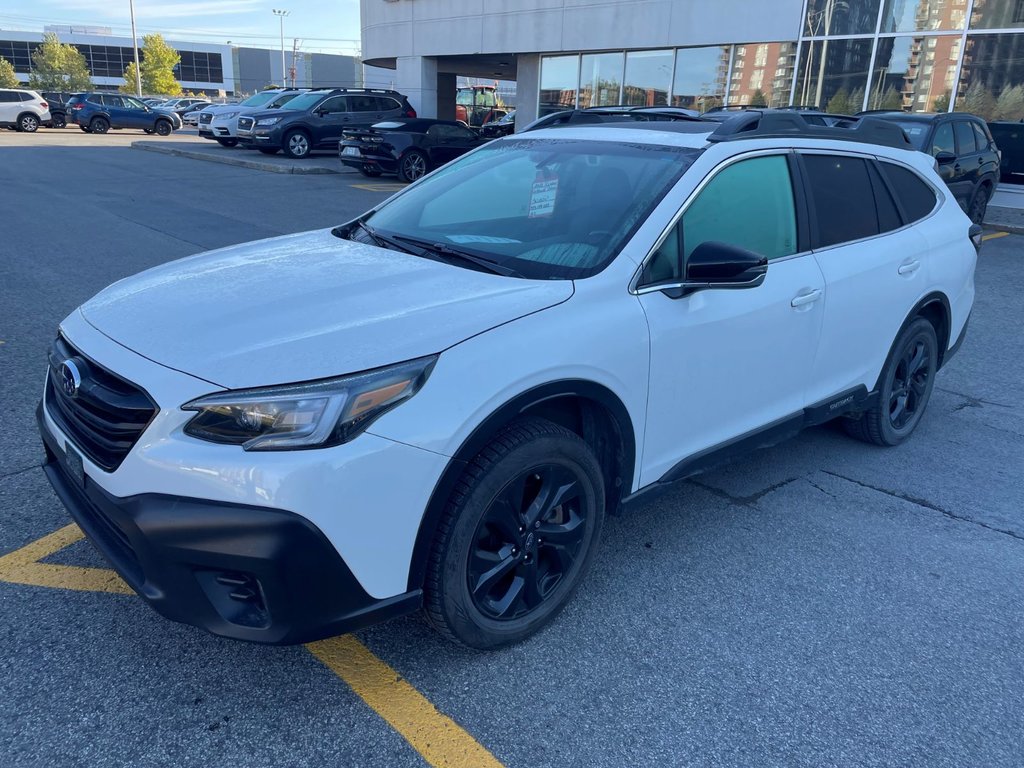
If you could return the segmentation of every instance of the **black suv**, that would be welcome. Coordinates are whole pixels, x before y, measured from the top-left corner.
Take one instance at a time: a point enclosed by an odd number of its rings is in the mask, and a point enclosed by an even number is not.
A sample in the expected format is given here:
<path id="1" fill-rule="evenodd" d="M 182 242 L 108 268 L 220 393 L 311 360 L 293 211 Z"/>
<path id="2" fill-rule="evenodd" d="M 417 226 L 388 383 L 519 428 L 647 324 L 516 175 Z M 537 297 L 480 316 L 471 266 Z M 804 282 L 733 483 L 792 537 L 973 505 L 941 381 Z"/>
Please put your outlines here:
<path id="1" fill-rule="evenodd" d="M 302 158 L 318 148 L 336 151 L 344 129 L 367 127 L 383 120 L 417 116 L 404 95 L 392 90 L 335 88 L 308 91 L 276 109 L 240 116 L 238 122 L 238 137 L 241 145 L 254 147 L 265 154 L 273 154 L 281 150 L 291 158 Z"/>
<path id="2" fill-rule="evenodd" d="M 48 103 L 51 119 L 47 126 L 54 128 L 64 128 L 67 123 L 67 103 L 72 98 L 73 94 L 69 92 L 42 92 L 41 94 Z"/>
<path id="3" fill-rule="evenodd" d="M 985 217 L 988 202 L 996 188 L 1000 173 L 1000 156 L 990 131 L 984 120 L 974 115 L 962 113 L 942 113 L 938 114 L 891 112 L 861 112 L 870 116 L 896 122 L 902 127 L 915 147 L 936 159 L 939 175 L 951 190 L 962 208 L 976 224 L 981 224 Z"/>

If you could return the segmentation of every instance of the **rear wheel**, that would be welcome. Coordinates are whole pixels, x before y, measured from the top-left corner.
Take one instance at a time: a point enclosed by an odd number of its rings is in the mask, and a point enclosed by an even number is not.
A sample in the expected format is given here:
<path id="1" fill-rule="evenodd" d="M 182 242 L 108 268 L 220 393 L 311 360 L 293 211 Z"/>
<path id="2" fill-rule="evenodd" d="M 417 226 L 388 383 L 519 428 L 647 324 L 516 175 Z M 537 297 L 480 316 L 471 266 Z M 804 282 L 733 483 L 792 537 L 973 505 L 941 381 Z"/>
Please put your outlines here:
<path id="1" fill-rule="evenodd" d="M 479 649 L 496 648 L 523 640 L 551 621 L 570 599 L 593 559 L 603 522 L 605 503 L 603 473 L 591 449 L 579 436 L 552 422 L 530 417 L 510 424 L 468 465 L 446 506 L 430 556 L 425 584 L 425 609 L 429 622 L 448 639 Z"/>
<path id="2" fill-rule="evenodd" d="M 17 124 L 17 130 L 23 132 L 36 132 L 38 129 L 40 124 L 39 119 L 35 114 L 28 113 L 19 117 Z"/>
<path id="3" fill-rule="evenodd" d="M 858 439 L 882 446 L 895 446 L 907 439 L 919 423 L 931 395 L 938 361 L 938 343 L 934 327 L 927 319 L 918 317 L 901 333 L 893 347 L 882 374 L 878 400 L 875 406 L 855 419 L 849 418 L 843 421 L 847 432 Z"/>
<path id="4" fill-rule="evenodd" d="M 167 136 L 171 134 L 173 127 L 169 121 L 165 120 L 158 120 L 155 124 L 154 129 L 157 135 L 162 136 Z"/>
<path id="5" fill-rule="evenodd" d="M 101 117 L 95 117 L 90 121 L 89 126 L 90 132 L 98 134 L 104 134 L 108 132 L 110 125 L 106 119 Z"/>
<path id="6" fill-rule="evenodd" d="M 215 141 L 223 147 L 229 148 L 234 147 L 238 144 L 238 139 L 234 138 L 219 138 Z"/>
<path id="7" fill-rule="evenodd" d="M 56 129 L 61 129 L 65 128 L 67 124 L 65 115 L 57 115 L 52 116 L 52 127 Z"/>
<path id="8" fill-rule="evenodd" d="M 426 156 L 417 150 L 411 150 L 402 157 L 399 163 L 398 174 L 399 179 L 405 182 L 413 182 L 425 175 L 428 169 L 428 165 Z"/>
<path id="9" fill-rule="evenodd" d="M 301 159 L 306 157 L 310 154 L 311 148 L 310 138 L 303 131 L 292 131 L 284 136 L 283 145 L 284 153 L 288 156 L 294 159 Z"/>
<path id="10" fill-rule="evenodd" d="M 988 185 L 983 185 L 977 191 L 969 207 L 968 214 L 973 223 L 981 225 L 984 221 L 987 211 L 987 205 L 991 195 Z"/>

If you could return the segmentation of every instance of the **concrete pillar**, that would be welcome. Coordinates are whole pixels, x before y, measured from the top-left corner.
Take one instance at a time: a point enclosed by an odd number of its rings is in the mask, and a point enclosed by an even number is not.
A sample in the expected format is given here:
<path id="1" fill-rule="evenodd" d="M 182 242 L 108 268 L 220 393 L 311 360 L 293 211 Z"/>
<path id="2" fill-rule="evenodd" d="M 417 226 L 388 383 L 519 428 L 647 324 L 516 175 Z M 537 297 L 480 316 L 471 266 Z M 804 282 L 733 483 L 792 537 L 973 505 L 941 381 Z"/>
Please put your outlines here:
<path id="1" fill-rule="evenodd" d="M 540 67 L 540 54 L 518 54 L 517 59 L 517 74 L 516 115 L 515 119 L 517 131 L 537 119 L 539 95 Z"/>
<path id="2" fill-rule="evenodd" d="M 450 120 L 455 120 L 456 110 L 457 82 L 457 76 L 452 73 L 439 73 L 437 76 L 437 115 L 438 119 Z"/>
<path id="3" fill-rule="evenodd" d="M 438 76 L 436 58 L 413 56 L 410 57 L 398 57 L 395 78 L 395 88 L 406 96 L 420 118 L 438 118 Z"/>

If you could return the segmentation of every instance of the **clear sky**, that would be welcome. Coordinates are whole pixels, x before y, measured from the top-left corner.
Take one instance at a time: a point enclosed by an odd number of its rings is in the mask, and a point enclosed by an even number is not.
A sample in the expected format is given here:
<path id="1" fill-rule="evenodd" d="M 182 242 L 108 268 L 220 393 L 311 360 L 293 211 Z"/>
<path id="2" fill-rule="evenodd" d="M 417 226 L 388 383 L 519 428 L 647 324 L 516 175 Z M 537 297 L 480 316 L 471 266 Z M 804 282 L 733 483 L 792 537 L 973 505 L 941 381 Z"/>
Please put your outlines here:
<path id="1" fill-rule="evenodd" d="M 241 45 L 272 48 L 279 47 L 279 21 L 271 9 L 280 8 L 291 11 L 284 21 L 285 44 L 290 50 L 293 38 L 299 38 L 301 50 L 354 54 L 359 48 L 359 0 L 134 0 L 138 34 L 159 32 L 169 39 L 222 43 L 229 41 Z M 111 27 L 114 34 L 130 35 L 129 0 L 0 0 L 0 29 L 41 32 L 45 24 Z"/>

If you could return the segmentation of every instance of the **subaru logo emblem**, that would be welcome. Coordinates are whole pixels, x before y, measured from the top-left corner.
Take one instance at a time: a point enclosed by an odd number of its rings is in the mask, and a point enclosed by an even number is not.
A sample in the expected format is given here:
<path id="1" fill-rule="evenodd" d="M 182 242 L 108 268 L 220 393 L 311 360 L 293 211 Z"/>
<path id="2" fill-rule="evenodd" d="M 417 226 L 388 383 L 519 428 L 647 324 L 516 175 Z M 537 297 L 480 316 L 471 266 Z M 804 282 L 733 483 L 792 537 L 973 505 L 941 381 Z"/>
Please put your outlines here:
<path id="1" fill-rule="evenodd" d="M 67 359 L 61 364 L 60 369 L 61 386 L 65 394 L 69 397 L 75 397 L 81 385 L 81 375 L 79 369 L 73 360 Z"/>

